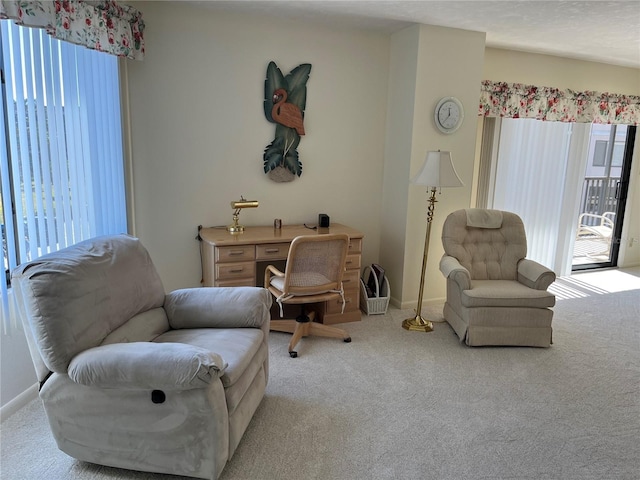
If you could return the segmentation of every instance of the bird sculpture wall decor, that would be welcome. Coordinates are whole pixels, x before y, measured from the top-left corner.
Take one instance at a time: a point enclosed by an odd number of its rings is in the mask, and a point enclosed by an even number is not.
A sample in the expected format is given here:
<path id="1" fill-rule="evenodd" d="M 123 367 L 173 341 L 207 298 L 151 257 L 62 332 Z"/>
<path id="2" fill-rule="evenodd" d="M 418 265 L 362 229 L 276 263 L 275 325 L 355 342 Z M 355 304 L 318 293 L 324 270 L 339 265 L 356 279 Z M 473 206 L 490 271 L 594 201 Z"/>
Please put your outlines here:
<path id="1" fill-rule="evenodd" d="M 278 123 L 287 127 L 294 128 L 299 135 L 305 135 L 302 113 L 298 107 L 291 103 L 286 103 L 287 99 L 287 93 L 285 89 L 280 88 L 275 91 L 273 97 L 274 105 L 272 111 L 272 118 Z"/>
<path id="2" fill-rule="evenodd" d="M 302 167 L 297 150 L 301 136 L 305 135 L 304 120 L 304 115 L 306 104 L 306 85 L 311 69 L 311 64 L 302 64 L 295 68 L 285 77 L 275 63 L 271 61 L 267 68 L 264 93 L 264 111 L 266 119 L 270 122 L 276 124 L 275 138 L 266 148 L 263 155 L 264 171 L 275 182 L 289 182 L 302 175 Z"/>

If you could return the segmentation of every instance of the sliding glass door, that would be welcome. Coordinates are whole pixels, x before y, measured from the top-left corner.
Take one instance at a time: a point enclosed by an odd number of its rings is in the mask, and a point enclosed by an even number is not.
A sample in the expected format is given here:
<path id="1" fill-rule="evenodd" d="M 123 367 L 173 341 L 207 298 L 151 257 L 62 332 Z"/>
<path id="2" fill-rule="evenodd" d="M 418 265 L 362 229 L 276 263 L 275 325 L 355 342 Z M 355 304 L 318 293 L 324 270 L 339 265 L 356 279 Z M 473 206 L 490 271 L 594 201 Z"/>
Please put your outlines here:
<path id="1" fill-rule="evenodd" d="M 630 170 L 635 128 L 624 125 L 595 125 L 591 126 L 587 163 L 582 183 L 580 205 L 575 243 L 573 253 L 573 270 L 579 270 L 615 266 L 617 262 Z"/>
<path id="2" fill-rule="evenodd" d="M 528 241 L 528 257 L 554 270 L 557 275 L 569 275 L 574 268 L 590 268 L 615 265 L 617 260 L 616 235 L 620 235 L 626 187 L 624 172 L 629 170 L 633 145 L 625 139 L 635 133 L 635 127 L 547 122 L 530 119 L 502 119 L 496 121 L 491 150 L 483 149 L 481 164 L 481 185 L 484 170 L 487 179 L 485 187 L 478 191 L 478 205 L 517 213 L 524 220 Z"/>

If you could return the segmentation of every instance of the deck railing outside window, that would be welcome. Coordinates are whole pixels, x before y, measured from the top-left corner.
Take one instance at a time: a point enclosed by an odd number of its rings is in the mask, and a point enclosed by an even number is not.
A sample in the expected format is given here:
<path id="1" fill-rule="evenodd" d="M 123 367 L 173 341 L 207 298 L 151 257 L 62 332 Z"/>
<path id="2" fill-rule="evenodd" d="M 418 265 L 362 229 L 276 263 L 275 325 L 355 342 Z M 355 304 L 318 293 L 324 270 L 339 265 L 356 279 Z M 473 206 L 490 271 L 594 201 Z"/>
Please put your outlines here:
<path id="1" fill-rule="evenodd" d="M 617 207 L 616 191 L 619 183 L 619 178 L 598 177 L 585 177 L 582 192 L 582 197 L 579 214 L 588 213 L 597 215 L 601 215 L 605 212 L 615 212 Z"/>

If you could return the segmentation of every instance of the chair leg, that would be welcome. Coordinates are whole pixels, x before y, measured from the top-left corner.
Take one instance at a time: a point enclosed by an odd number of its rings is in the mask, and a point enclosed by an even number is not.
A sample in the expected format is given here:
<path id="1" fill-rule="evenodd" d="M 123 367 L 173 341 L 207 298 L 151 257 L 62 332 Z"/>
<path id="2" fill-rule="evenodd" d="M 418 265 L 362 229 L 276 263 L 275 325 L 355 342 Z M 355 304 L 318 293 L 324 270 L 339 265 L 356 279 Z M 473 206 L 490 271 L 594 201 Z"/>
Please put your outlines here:
<path id="1" fill-rule="evenodd" d="M 295 331 L 297 324 L 294 320 L 290 320 L 270 320 L 270 330 L 275 331 L 287 333 L 292 333 Z"/>
<path id="2" fill-rule="evenodd" d="M 318 323 L 314 323 L 310 325 L 310 334 L 318 336 L 334 338 L 341 338 L 344 342 L 349 343 L 351 340 L 350 335 L 344 330 L 339 328 Z"/>
<path id="3" fill-rule="evenodd" d="M 296 345 L 302 337 L 305 337 L 309 335 L 310 327 L 314 322 L 315 312 L 313 311 L 306 313 L 304 305 L 302 305 L 300 314 L 295 321 L 295 329 L 288 348 L 290 357 L 295 358 L 297 357 L 297 353 L 294 349 Z"/>
<path id="4" fill-rule="evenodd" d="M 333 338 L 341 338 L 346 343 L 351 342 L 351 338 L 345 330 L 315 322 L 315 312 L 313 311 L 306 313 L 303 306 L 300 316 L 295 320 L 271 320 L 270 325 L 270 330 L 293 334 L 288 347 L 289 354 L 293 358 L 297 358 L 297 352 L 295 348 L 301 338 L 311 335 Z"/>
<path id="5" fill-rule="evenodd" d="M 302 323 L 300 322 L 296 322 L 295 329 L 289 344 L 288 348 L 290 356 L 293 358 L 297 357 L 297 351 L 294 350 L 296 345 L 302 337 L 308 336 L 309 332 L 309 327 L 313 322 Z"/>

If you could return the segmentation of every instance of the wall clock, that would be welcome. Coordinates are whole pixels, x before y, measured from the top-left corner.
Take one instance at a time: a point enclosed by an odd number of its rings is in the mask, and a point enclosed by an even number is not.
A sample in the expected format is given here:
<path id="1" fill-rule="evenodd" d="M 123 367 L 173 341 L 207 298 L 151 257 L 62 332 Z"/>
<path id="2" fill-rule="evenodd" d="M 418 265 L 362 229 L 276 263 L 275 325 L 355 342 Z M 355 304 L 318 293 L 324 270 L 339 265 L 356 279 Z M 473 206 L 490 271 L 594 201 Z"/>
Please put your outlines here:
<path id="1" fill-rule="evenodd" d="M 445 134 L 450 134 L 454 132 L 462 125 L 464 117 L 464 111 L 462 103 L 456 97 L 444 97 L 438 101 L 435 110 L 435 122 L 438 129 Z"/>

